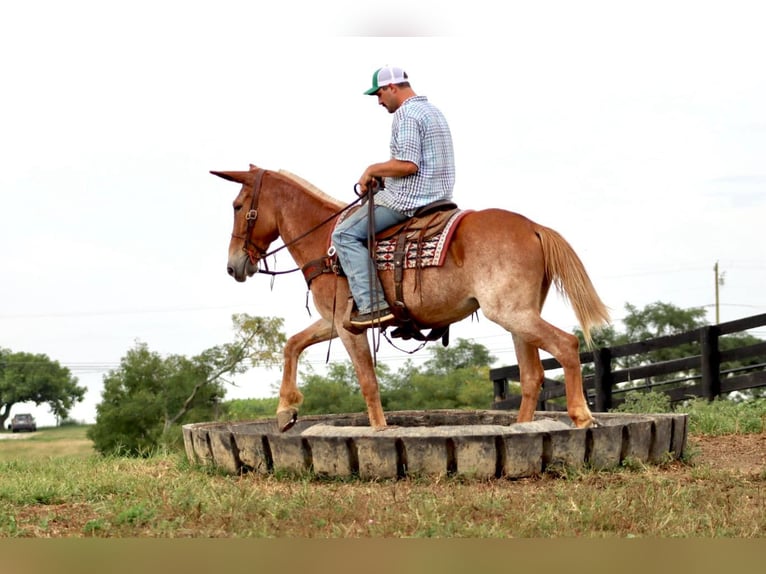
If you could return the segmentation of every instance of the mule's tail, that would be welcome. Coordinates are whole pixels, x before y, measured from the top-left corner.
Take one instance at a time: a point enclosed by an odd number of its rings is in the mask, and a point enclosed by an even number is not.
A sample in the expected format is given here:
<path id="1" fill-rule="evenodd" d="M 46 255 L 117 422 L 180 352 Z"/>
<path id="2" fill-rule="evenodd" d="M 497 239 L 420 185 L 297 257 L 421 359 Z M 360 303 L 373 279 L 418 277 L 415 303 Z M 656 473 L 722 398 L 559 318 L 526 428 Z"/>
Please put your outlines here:
<path id="1" fill-rule="evenodd" d="M 559 233 L 554 230 L 537 224 L 535 230 L 541 242 L 544 256 L 546 277 L 556 288 L 561 295 L 570 302 L 582 330 L 586 344 L 591 348 L 592 342 L 590 329 L 610 322 L 609 311 L 598 295 L 588 275 L 582 262 L 571 246 Z"/>

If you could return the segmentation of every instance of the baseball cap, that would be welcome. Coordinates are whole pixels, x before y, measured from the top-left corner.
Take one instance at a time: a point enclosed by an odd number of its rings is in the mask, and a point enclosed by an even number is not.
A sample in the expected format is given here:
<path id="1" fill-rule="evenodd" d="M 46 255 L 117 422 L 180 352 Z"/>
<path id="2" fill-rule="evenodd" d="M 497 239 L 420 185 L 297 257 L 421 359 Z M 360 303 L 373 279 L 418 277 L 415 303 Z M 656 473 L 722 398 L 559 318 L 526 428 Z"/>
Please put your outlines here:
<path id="1" fill-rule="evenodd" d="M 403 83 L 408 81 L 408 77 L 405 71 L 401 68 L 389 66 L 385 66 L 376 70 L 373 75 L 371 88 L 363 93 L 367 95 L 375 95 L 379 89 L 387 85 Z"/>

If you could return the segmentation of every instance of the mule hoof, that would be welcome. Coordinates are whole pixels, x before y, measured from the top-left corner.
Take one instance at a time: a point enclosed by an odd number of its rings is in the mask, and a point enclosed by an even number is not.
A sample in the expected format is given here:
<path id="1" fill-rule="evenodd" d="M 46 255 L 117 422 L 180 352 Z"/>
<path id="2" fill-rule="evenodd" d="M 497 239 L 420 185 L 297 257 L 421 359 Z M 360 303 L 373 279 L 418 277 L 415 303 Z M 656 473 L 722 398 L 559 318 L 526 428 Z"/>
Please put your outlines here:
<path id="1" fill-rule="evenodd" d="M 297 409 L 291 408 L 290 409 L 278 412 L 277 413 L 277 422 L 280 432 L 285 432 L 294 426 L 297 421 L 298 415 Z"/>
<path id="2" fill-rule="evenodd" d="M 596 428 L 600 427 L 600 425 L 596 419 L 591 417 L 591 418 L 580 424 L 576 424 L 576 427 L 581 429 Z"/>

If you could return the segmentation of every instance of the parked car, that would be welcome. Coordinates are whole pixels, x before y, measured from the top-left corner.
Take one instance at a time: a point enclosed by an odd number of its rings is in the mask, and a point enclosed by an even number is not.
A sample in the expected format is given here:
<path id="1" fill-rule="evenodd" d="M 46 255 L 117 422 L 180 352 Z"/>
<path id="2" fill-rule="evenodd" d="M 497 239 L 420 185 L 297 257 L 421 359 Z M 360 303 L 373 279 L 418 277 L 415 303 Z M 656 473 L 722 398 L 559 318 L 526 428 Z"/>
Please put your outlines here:
<path id="1" fill-rule="evenodd" d="M 31 414 L 18 414 L 13 417 L 9 426 L 13 433 L 22 431 L 35 432 L 36 430 L 36 422 Z"/>

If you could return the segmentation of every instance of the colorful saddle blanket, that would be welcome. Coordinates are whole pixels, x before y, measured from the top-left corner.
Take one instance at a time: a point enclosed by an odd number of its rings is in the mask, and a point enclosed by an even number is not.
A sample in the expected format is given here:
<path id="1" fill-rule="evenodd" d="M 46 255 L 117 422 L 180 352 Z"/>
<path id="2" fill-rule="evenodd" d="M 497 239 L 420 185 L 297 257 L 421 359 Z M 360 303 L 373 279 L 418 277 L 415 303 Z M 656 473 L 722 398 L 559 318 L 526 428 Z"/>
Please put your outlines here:
<path id="1" fill-rule="evenodd" d="M 404 231 L 408 234 L 405 244 L 404 268 L 411 268 L 435 266 L 443 265 L 449 242 L 459 222 L 468 212 L 463 210 L 456 210 L 449 217 L 441 230 L 437 230 L 435 234 L 424 238 L 420 238 L 419 230 Z M 378 270 L 389 270 L 394 269 L 395 254 L 397 247 L 397 236 L 376 241 L 376 262 Z"/>
<path id="2" fill-rule="evenodd" d="M 408 269 L 440 266 L 444 264 L 449 244 L 461 219 L 473 210 L 461 210 L 456 207 L 452 209 L 438 211 L 413 218 L 383 231 L 376 236 L 376 264 L 378 270 L 394 270 L 398 288 L 401 283 L 401 271 Z M 328 251 L 328 255 L 305 263 L 301 268 L 308 287 L 316 277 L 325 273 L 334 273 L 340 275 L 345 275 L 337 259 L 337 255 L 331 245 Z M 341 215 L 336 224 L 340 223 L 346 216 L 355 210 L 349 210 Z M 400 261 L 398 269 L 396 261 Z"/>

